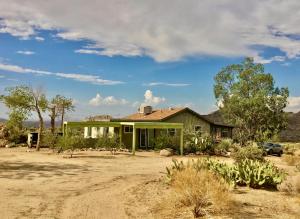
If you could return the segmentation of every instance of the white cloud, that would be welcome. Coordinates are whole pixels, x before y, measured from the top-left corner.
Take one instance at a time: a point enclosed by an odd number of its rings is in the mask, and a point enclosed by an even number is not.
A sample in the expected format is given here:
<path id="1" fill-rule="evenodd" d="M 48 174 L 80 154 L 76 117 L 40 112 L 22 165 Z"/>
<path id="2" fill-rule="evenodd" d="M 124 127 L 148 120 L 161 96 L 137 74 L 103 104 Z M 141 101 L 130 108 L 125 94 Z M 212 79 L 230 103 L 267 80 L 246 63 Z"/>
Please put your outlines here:
<path id="1" fill-rule="evenodd" d="M 157 105 L 166 101 L 167 100 L 163 97 L 154 96 L 152 91 L 150 90 L 146 90 L 145 94 L 144 95 L 144 104 L 147 105 L 153 105 L 153 106 Z"/>
<path id="2" fill-rule="evenodd" d="M 118 99 L 113 96 L 102 97 L 98 92 L 96 95 L 96 96 L 89 101 L 89 104 L 93 106 L 108 105 L 124 105 L 128 104 L 128 101 L 124 99 Z"/>
<path id="3" fill-rule="evenodd" d="M 78 81 L 85 82 L 97 85 L 115 85 L 125 83 L 121 81 L 107 80 L 103 79 L 96 75 L 82 74 L 72 73 L 68 73 L 54 72 L 39 70 L 32 69 L 19 66 L 0 63 L 0 70 L 1 70 L 18 73 L 29 73 L 39 75 L 46 75 L 75 80 Z"/>
<path id="4" fill-rule="evenodd" d="M 290 96 L 288 99 L 288 105 L 286 109 L 286 111 L 291 112 L 299 112 L 300 110 L 300 96 Z"/>
<path id="5" fill-rule="evenodd" d="M 45 40 L 43 37 L 37 36 L 36 35 L 35 40 L 40 41 L 40 42 Z"/>
<path id="6" fill-rule="evenodd" d="M 177 87 L 181 87 L 190 86 L 190 84 L 184 83 L 174 83 L 158 82 L 152 82 L 144 85 L 147 86 L 164 86 Z"/>
<path id="7" fill-rule="evenodd" d="M 160 62 L 179 60 L 189 56 L 204 56 L 208 55 L 232 57 L 237 56 L 251 56 L 256 57 L 260 55 L 262 46 L 276 48 L 283 52 L 285 57 L 294 58 L 300 55 L 299 25 L 300 21 L 300 2 L 296 0 L 283 1 L 279 0 L 262 1 L 258 0 L 249 1 L 245 0 L 226 0 L 222 1 L 214 0 L 208 0 L 198 1 L 194 0 L 184 1 L 170 0 L 160 1 L 156 0 L 150 1 L 113 0 L 109 1 L 89 1 L 87 4 L 85 0 L 39 1 L 0 0 L 1 15 L 0 26 L 0 33 L 8 33 L 22 39 L 28 39 L 37 35 L 38 30 L 54 30 L 58 32 L 57 36 L 69 40 L 79 40 L 86 39 L 93 43 L 94 52 L 88 52 L 86 47 L 78 48 L 77 52 L 111 56 L 117 55 L 130 56 L 144 55 L 149 56 Z"/>
<path id="8" fill-rule="evenodd" d="M 286 59 L 286 57 L 282 56 L 274 56 L 268 59 L 265 59 L 259 56 L 255 56 L 257 57 L 254 57 L 254 61 L 257 63 L 266 64 L 268 64 L 275 61 L 278 62 L 284 62 Z"/>
<path id="9" fill-rule="evenodd" d="M 20 50 L 16 52 L 19 54 L 26 55 L 31 55 L 35 54 L 35 52 L 26 50 L 22 51 L 24 50 Z"/>

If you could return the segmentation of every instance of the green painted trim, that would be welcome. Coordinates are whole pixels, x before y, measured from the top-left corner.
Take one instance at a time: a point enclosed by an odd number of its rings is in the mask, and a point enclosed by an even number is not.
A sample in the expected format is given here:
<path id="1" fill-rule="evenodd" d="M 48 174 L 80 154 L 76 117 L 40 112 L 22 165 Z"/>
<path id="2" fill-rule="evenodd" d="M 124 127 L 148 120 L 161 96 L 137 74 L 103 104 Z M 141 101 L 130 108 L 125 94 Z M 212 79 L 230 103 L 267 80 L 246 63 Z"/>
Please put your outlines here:
<path id="1" fill-rule="evenodd" d="M 136 129 L 137 128 L 133 127 L 133 133 L 132 138 L 133 136 L 132 143 L 132 154 L 135 155 L 136 141 Z"/>
<path id="2" fill-rule="evenodd" d="M 121 127 L 121 126 L 120 122 L 109 122 L 93 121 L 87 121 L 85 122 L 66 122 L 64 123 L 68 125 L 68 127 L 95 127 L 99 126 L 104 127 Z"/>

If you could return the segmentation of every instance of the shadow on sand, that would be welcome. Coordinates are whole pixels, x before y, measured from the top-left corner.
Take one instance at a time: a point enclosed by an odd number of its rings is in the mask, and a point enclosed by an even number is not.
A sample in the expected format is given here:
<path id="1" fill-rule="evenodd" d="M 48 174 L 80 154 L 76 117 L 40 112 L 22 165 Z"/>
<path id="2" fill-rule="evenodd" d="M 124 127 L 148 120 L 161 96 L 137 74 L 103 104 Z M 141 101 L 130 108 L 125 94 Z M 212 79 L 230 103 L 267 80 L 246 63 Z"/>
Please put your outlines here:
<path id="1" fill-rule="evenodd" d="M 88 166 L 86 165 L 65 164 L 61 163 L 55 163 L 45 162 L 41 163 L 37 162 L 33 162 L 29 163 L 30 162 L 16 161 L 13 162 L 9 161 L 4 162 L 0 162 L 0 178 L 7 179 L 24 179 L 31 180 L 37 177 L 44 177 L 48 178 L 57 176 L 61 176 L 68 175 L 70 176 L 88 172 Z"/>

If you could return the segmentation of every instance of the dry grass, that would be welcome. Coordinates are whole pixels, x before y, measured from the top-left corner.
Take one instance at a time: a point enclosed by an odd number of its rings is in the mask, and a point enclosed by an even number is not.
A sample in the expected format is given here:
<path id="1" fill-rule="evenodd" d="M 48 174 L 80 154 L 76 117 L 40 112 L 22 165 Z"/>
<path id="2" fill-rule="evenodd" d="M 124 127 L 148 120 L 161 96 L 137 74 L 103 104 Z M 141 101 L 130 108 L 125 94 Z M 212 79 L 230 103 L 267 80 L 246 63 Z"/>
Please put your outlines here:
<path id="1" fill-rule="evenodd" d="M 290 166 L 295 166 L 300 164 L 300 156 L 292 155 L 285 155 L 283 158 L 284 161 Z"/>
<path id="2" fill-rule="evenodd" d="M 277 188 L 281 191 L 284 192 L 289 195 L 300 195 L 300 175 L 295 175 L 297 176 L 290 176 Z"/>
<path id="3" fill-rule="evenodd" d="M 184 207 L 182 208 L 183 212 L 185 207 L 189 208 L 195 218 L 198 217 L 202 217 L 207 215 L 219 213 L 224 210 L 227 210 L 231 207 L 232 199 L 231 195 L 230 195 L 228 186 L 219 178 L 210 172 L 206 170 L 202 170 L 198 172 L 191 168 L 187 168 L 187 169 L 177 172 L 174 177 L 171 184 L 172 190 L 173 188 L 172 202 L 166 200 L 167 203 L 171 204 L 175 208 L 172 212 L 180 211 L 180 207 Z"/>

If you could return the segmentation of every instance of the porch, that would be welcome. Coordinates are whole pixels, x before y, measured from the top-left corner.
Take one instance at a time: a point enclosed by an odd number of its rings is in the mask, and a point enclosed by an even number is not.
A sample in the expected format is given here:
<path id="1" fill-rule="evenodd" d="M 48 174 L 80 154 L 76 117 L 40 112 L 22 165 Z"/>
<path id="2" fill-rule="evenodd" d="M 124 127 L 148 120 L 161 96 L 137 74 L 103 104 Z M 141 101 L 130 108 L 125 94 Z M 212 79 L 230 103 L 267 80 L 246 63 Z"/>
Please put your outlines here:
<path id="1" fill-rule="evenodd" d="M 180 154 L 183 155 L 183 124 L 181 123 L 150 122 L 127 122 L 93 121 L 89 121 L 85 122 L 64 122 L 63 132 L 64 136 L 70 135 L 70 130 L 77 128 L 84 128 L 84 137 L 91 138 L 96 138 L 107 135 L 117 135 L 120 140 L 120 145 L 124 144 L 126 146 L 131 148 L 132 154 L 135 154 L 136 148 L 143 149 L 148 149 L 153 147 L 151 139 L 155 139 L 162 130 L 172 130 L 179 135 L 180 142 L 179 143 L 180 150 Z"/>

